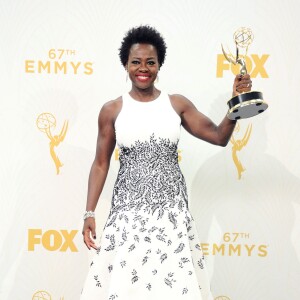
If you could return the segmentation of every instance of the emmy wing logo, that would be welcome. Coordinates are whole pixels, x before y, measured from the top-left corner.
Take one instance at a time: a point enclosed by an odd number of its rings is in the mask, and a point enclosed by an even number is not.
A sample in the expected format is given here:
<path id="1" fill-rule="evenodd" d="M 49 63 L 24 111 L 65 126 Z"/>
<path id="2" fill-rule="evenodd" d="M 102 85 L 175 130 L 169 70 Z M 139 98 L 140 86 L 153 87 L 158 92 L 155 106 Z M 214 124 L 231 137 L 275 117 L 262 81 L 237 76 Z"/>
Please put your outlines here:
<path id="1" fill-rule="evenodd" d="M 234 128 L 234 133 L 231 138 L 230 141 L 232 144 L 232 157 L 238 173 L 238 179 L 241 179 L 242 173 L 246 170 L 242 164 L 238 157 L 237 152 L 241 151 L 247 144 L 250 138 L 250 137 L 252 130 L 252 124 L 249 124 L 245 133 L 242 139 L 237 139 L 233 136 L 240 131 L 240 126 L 238 122 L 235 129 Z"/>
<path id="2" fill-rule="evenodd" d="M 54 162 L 56 167 L 56 171 L 57 175 L 60 173 L 60 169 L 63 165 L 55 152 L 55 147 L 58 147 L 65 137 L 68 129 L 68 121 L 65 121 L 59 135 L 53 135 L 52 130 L 55 129 L 56 125 L 56 120 L 54 116 L 50 113 L 43 113 L 38 116 L 38 117 L 36 121 L 36 124 L 39 130 L 45 133 L 49 139 L 50 140 L 49 145 L 50 150 L 50 154 Z"/>
<path id="3" fill-rule="evenodd" d="M 50 294 L 48 292 L 44 291 L 39 291 L 37 292 L 33 295 L 32 300 L 52 300 L 52 298 Z"/>
<path id="4" fill-rule="evenodd" d="M 32 296 L 32 300 L 53 300 L 53 299 L 50 294 L 46 291 L 38 291 Z M 63 297 L 61 298 L 60 299 L 60 300 L 64 300 L 64 297 Z"/>

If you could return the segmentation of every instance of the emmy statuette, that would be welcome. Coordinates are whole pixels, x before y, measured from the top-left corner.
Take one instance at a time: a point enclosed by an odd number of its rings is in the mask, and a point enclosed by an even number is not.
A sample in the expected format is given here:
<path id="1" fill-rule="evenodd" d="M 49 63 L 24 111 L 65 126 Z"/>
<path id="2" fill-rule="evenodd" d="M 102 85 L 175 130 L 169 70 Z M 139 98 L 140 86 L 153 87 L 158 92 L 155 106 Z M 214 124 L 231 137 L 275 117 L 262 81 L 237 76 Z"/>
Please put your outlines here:
<path id="1" fill-rule="evenodd" d="M 231 98 L 227 103 L 229 107 L 229 110 L 227 115 L 229 119 L 234 120 L 243 119 L 255 116 L 263 112 L 268 108 L 268 104 L 263 100 L 262 92 L 256 91 L 251 91 L 242 93 Z M 247 74 L 247 70 L 246 65 L 245 58 L 247 54 L 249 45 L 252 43 L 254 37 L 252 32 L 250 28 L 240 27 L 234 34 L 234 40 L 236 47 L 236 56 L 233 56 L 230 52 L 226 53 L 223 46 L 221 44 L 223 53 L 227 61 L 235 65 L 238 64 L 241 66 L 240 70 L 240 74 L 243 75 Z M 241 56 L 240 51 L 241 47 L 245 49 L 245 54 Z"/>

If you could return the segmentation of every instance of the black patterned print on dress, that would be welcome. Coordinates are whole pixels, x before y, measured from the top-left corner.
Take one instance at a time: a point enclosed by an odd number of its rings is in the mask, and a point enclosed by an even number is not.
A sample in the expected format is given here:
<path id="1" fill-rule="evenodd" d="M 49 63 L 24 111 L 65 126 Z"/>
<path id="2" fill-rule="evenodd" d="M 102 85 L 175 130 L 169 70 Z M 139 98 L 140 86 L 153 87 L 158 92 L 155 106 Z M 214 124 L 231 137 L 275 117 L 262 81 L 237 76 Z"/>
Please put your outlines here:
<path id="1" fill-rule="evenodd" d="M 98 275 L 95 275 L 94 278 L 95 282 L 96 280 L 96 285 L 97 287 L 101 287 L 101 284 L 98 278 Z"/>
<path id="2" fill-rule="evenodd" d="M 178 165 L 177 142 L 172 142 L 168 139 L 159 138 L 157 139 L 152 135 L 149 142 L 147 141 L 142 142 L 138 141 L 130 147 L 120 146 L 120 168 L 114 190 L 112 206 L 106 227 L 112 226 L 115 222 L 118 215 L 127 211 L 134 211 L 139 215 L 141 224 L 140 231 L 144 232 L 147 220 L 138 214 L 141 210 L 145 213 L 156 215 L 157 219 L 161 219 L 166 212 L 170 221 L 176 229 L 177 228 L 176 213 L 171 209 L 177 206 L 178 210 L 182 212 L 186 210 L 187 206 L 187 192 L 184 178 Z M 139 219 L 134 219 L 135 222 Z"/>

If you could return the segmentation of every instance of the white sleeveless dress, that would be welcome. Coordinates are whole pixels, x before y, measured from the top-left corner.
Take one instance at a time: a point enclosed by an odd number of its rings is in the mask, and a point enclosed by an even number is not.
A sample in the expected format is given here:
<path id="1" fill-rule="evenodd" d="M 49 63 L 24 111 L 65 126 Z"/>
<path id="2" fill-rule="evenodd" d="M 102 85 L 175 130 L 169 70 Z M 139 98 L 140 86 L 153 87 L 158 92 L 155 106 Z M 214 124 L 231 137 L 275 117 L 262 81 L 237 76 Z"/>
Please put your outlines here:
<path id="1" fill-rule="evenodd" d="M 204 257 L 200 247 L 195 224 L 188 208 L 186 185 L 178 164 L 177 146 L 180 134 L 181 121 L 171 104 L 169 97 L 166 93 L 162 92 L 158 98 L 150 102 L 140 102 L 135 100 L 128 94 L 123 95 L 123 105 L 115 123 L 116 137 L 118 146 L 120 150 L 120 168 L 113 192 L 112 205 L 101 239 L 100 246 L 91 264 L 90 270 L 80 300 L 177 300 L 181 299 L 194 300 L 208 300 L 212 299 L 207 271 L 204 262 Z"/>

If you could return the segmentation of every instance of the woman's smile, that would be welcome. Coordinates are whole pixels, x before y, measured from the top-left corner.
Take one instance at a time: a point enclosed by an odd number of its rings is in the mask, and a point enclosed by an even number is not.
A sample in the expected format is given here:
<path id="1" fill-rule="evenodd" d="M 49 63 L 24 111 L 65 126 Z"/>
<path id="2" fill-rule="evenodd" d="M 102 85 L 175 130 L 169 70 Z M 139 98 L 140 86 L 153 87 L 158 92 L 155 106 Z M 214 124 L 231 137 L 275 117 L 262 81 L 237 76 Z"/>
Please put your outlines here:
<path id="1" fill-rule="evenodd" d="M 137 74 L 135 75 L 137 80 L 141 82 L 146 82 L 150 80 L 151 78 L 151 76 L 146 74 Z"/>

